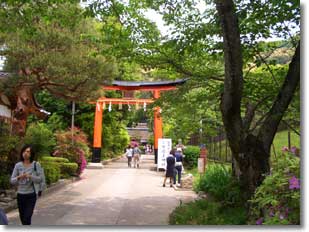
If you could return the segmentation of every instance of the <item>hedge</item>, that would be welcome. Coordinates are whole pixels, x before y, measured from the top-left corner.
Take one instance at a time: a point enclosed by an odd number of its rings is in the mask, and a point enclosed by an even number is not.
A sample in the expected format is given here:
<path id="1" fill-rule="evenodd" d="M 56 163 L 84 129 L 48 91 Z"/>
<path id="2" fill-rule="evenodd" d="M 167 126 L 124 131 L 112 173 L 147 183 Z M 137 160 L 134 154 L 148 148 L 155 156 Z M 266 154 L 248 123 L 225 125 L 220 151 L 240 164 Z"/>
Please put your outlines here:
<path id="1" fill-rule="evenodd" d="M 50 162 L 65 163 L 69 163 L 69 160 L 66 158 L 59 157 L 43 156 L 40 160 L 44 162 Z"/>
<path id="2" fill-rule="evenodd" d="M 2 175 L 0 175 L 0 190 L 9 189 L 10 187 L 10 175 L 6 174 Z"/>
<path id="3" fill-rule="evenodd" d="M 60 165 L 60 169 L 61 177 L 66 178 L 70 177 L 71 176 L 76 176 L 77 174 L 78 164 L 74 163 L 61 163 Z"/>
<path id="4" fill-rule="evenodd" d="M 74 163 L 70 163 L 68 159 L 67 158 L 57 157 L 48 157 L 44 156 L 46 157 L 42 157 L 40 162 L 44 163 L 45 166 L 52 166 L 57 165 L 59 169 L 60 174 L 60 178 L 68 178 L 71 176 L 76 176 L 77 174 L 78 164 Z"/>
<path id="5" fill-rule="evenodd" d="M 184 150 L 184 155 L 185 155 L 184 159 L 184 163 L 187 167 L 187 168 L 191 169 L 192 168 L 197 167 L 197 161 L 199 157 L 200 153 L 200 148 L 197 146 L 187 146 Z"/>
<path id="6" fill-rule="evenodd" d="M 49 185 L 58 181 L 60 177 L 60 168 L 58 163 L 54 162 L 41 162 L 42 167 L 44 168 L 44 172 L 46 180 L 47 185 Z"/>

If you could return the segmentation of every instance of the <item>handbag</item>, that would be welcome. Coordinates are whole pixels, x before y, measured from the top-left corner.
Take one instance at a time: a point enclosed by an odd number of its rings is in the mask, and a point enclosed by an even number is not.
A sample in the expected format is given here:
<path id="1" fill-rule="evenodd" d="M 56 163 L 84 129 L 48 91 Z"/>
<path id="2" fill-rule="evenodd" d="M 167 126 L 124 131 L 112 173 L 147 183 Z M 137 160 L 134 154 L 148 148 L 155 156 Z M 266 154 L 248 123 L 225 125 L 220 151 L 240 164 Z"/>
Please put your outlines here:
<path id="1" fill-rule="evenodd" d="M 44 170 L 45 169 L 41 168 L 42 172 L 41 174 L 42 176 L 42 180 L 40 184 L 39 185 L 38 195 L 39 197 L 43 194 L 42 193 L 46 186 L 46 182 L 45 177 Z M 34 162 L 34 170 L 36 173 L 37 175 L 37 169 L 36 162 Z M 34 187 L 34 184 L 33 185 Z"/>

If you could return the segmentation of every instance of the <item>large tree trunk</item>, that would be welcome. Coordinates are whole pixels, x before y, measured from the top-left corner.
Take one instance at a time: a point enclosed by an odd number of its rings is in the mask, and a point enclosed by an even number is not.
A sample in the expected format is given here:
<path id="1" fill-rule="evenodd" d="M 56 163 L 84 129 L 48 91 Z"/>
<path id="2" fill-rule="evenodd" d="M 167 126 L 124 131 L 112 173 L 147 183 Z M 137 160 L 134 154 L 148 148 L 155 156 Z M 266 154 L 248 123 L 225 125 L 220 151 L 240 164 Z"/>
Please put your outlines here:
<path id="1" fill-rule="evenodd" d="M 231 148 L 234 164 L 233 166 L 235 174 L 240 177 L 242 173 L 240 169 L 242 164 L 240 162 L 242 158 L 241 144 L 243 144 L 242 131 L 242 123 L 240 111 L 242 93 L 243 89 L 242 58 L 240 36 L 237 19 L 234 13 L 234 5 L 232 1 L 226 0 L 217 0 L 216 5 L 221 24 L 224 43 L 225 78 L 224 83 L 224 91 L 221 100 L 220 108 L 222 113 L 222 118 L 230 148 Z"/>
<path id="2" fill-rule="evenodd" d="M 224 90 L 221 101 L 221 106 L 220 106 L 222 114 L 224 126 L 226 131 L 227 139 L 229 140 L 229 144 L 231 148 L 232 154 L 236 161 L 239 162 L 241 150 L 240 143 L 241 145 L 243 140 L 242 135 L 242 124 L 240 108 L 243 88 L 242 58 L 240 36 L 237 19 L 234 14 L 234 5 L 232 1 L 226 0 L 217 0 L 216 4 L 221 23 L 224 41 L 224 49 L 225 71 Z"/>
<path id="3" fill-rule="evenodd" d="M 237 174 L 246 197 L 249 198 L 254 192 L 257 186 L 261 184 L 264 178 L 263 174 L 268 173 L 270 168 L 269 164 L 270 152 L 270 148 L 278 126 L 288 106 L 299 83 L 300 75 L 300 53 L 299 44 L 296 50 L 284 83 L 272 107 L 268 113 L 261 127 L 257 136 L 248 133 L 253 115 L 250 110 L 243 121 L 241 117 L 241 102 L 243 86 L 242 61 L 242 57 L 240 39 L 240 34 L 234 5 L 232 0 L 216 0 L 216 5 L 222 29 L 224 49 L 225 72 L 224 91 L 221 101 L 221 109 L 224 125 L 229 142 L 233 157 L 236 162 Z"/>
<path id="4" fill-rule="evenodd" d="M 244 144 L 242 144 L 242 148 L 243 152 L 237 161 L 239 168 L 239 175 L 238 177 L 240 181 L 242 190 L 245 198 L 249 199 L 254 192 L 257 186 L 261 184 L 264 178 L 264 174 L 268 173 L 270 169 L 269 162 L 269 157 L 270 157 L 269 153 L 262 148 L 264 147 L 262 141 L 258 140 L 256 136 L 250 134 L 246 138 Z"/>
<path id="5" fill-rule="evenodd" d="M 242 153 L 238 158 L 237 162 L 239 169 L 239 176 L 242 186 L 248 197 L 250 197 L 254 192 L 257 186 L 261 184 L 266 174 L 269 173 L 270 167 L 269 163 L 270 157 L 270 148 L 281 120 L 291 101 L 295 91 L 299 85 L 300 77 L 300 46 L 299 43 L 296 50 L 284 82 L 277 96 L 260 129 L 257 136 L 250 134 L 246 136 L 244 143 L 240 145 Z"/>
<path id="6" fill-rule="evenodd" d="M 26 125 L 27 119 L 30 114 L 36 115 L 39 119 L 43 119 L 47 117 L 48 113 L 47 111 L 43 110 L 41 106 L 37 103 L 34 96 L 33 89 L 32 85 L 21 85 L 14 90 L 12 94 L 13 96 L 9 99 L 11 99 L 11 105 L 13 114 L 12 121 L 12 134 L 20 136 L 24 136 L 26 131 Z"/>

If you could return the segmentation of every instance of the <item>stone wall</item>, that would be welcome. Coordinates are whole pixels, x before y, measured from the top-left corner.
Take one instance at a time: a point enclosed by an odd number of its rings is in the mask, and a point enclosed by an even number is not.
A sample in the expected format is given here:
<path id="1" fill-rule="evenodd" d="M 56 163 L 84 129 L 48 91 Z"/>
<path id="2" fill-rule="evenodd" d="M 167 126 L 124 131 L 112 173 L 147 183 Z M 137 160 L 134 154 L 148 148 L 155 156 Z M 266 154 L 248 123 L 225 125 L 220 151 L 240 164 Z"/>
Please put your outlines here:
<path id="1" fill-rule="evenodd" d="M 182 178 L 181 185 L 182 183 L 182 188 L 185 189 L 193 189 L 193 183 L 194 179 L 193 175 L 189 173 L 190 174 L 183 175 Z"/>
<path id="2" fill-rule="evenodd" d="M 0 208 L 2 208 L 6 213 L 13 209 L 17 208 L 17 200 L 16 202 L 17 195 L 16 190 L 12 189 L 10 190 L 2 190 L 0 193 Z"/>

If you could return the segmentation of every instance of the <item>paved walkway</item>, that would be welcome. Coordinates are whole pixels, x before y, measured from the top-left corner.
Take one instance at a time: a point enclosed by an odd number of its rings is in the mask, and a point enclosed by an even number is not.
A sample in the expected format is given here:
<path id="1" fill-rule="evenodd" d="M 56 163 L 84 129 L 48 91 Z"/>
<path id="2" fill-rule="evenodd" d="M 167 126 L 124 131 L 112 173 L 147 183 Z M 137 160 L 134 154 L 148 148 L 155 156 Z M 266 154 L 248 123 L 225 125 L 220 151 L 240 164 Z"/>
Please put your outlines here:
<path id="1" fill-rule="evenodd" d="M 180 201 L 184 202 L 192 200 L 197 196 L 193 191 L 176 191 L 172 188 L 168 187 L 163 188 L 162 185 L 164 173 L 151 170 L 154 166 L 153 161 L 153 156 L 148 156 L 144 155 L 142 158 L 141 169 L 127 168 L 126 158 L 122 158 L 115 162 L 105 165 L 103 169 L 86 169 L 82 176 L 82 180 L 66 186 L 60 190 L 44 196 L 38 200 L 32 220 L 32 225 L 167 225 L 169 215 L 175 207 L 179 205 Z M 7 214 L 11 225 L 20 225 L 18 211 L 14 210 Z"/>

